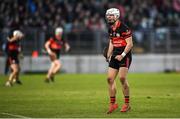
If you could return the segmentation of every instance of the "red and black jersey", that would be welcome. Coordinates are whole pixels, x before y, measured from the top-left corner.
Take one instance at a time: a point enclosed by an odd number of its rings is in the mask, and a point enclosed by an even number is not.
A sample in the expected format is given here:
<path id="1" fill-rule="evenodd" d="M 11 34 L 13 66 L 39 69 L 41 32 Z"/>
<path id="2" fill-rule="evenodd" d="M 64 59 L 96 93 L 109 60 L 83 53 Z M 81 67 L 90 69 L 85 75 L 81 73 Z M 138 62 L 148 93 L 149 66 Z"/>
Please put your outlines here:
<path id="1" fill-rule="evenodd" d="M 19 51 L 20 47 L 20 42 L 19 41 L 15 41 L 13 42 L 8 42 L 7 45 L 7 49 L 8 51 L 12 51 L 16 50 Z"/>
<path id="2" fill-rule="evenodd" d="M 7 46 L 8 60 L 11 65 L 12 63 L 19 64 L 19 62 L 18 55 L 21 49 L 20 40 L 15 40 L 17 41 L 9 42 L 8 41 Z"/>
<path id="3" fill-rule="evenodd" d="M 19 51 L 21 49 L 20 40 L 18 38 L 17 40 L 12 42 L 8 41 L 7 44 L 7 51 Z M 9 36 L 9 38 L 12 38 L 13 37 L 13 33 L 10 33 Z"/>
<path id="4" fill-rule="evenodd" d="M 120 61 L 119 61 L 115 58 L 117 55 L 121 55 L 124 51 L 125 48 L 127 44 L 126 39 L 132 36 L 132 33 L 130 29 L 123 23 L 119 21 L 117 21 L 115 26 L 111 26 L 109 29 L 109 36 L 112 41 L 113 47 L 114 47 L 113 49 L 113 53 L 111 59 L 109 63 L 109 67 L 119 70 L 120 67 L 125 67 L 129 68 L 132 60 L 132 57 L 131 50 L 127 53 L 125 57 Z"/>
<path id="5" fill-rule="evenodd" d="M 21 50 L 21 41 L 22 40 L 18 39 L 12 42 L 8 41 L 6 45 L 7 45 L 6 48 L 6 49 L 8 56 L 8 60 L 10 64 L 15 64 L 13 63 L 18 64 L 19 64 L 19 60 L 18 56 Z M 12 38 L 13 36 L 13 34 L 11 34 L 10 33 L 9 38 Z"/>
<path id="6" fill-rule="evenodd" d="M 18 39 L 17 41 L 9 42 L 8 41 L 7 46 L 8 60 L 11 65 L 12 63 L 19 64 L 19 61 L 18 56 L 20 52 L 21 48 L 20 42 Z"/>
<path id="7" fill-rule="evenodd" d="M 125 40 L 127 38 L 132 36 L 132 33 L 130 29 L 123 23 L 119 21 L 118 21 L 116 25 L 114 26 L 110 26 L 109 29 L 108 33 L 109 31 L 109 36 L 112 41 L 113 46 L 117 48 L 118 47 L 125 47 L 127 44 Z"/>
<path id="8" fill-rule="evenodd" d="M 52 37 L 48 40 L 50 43 L 50 48 L 53 49 L 61 49 L 65 42 L 65 41 L 63 37 L 55 36 L 53 37 Z"/>

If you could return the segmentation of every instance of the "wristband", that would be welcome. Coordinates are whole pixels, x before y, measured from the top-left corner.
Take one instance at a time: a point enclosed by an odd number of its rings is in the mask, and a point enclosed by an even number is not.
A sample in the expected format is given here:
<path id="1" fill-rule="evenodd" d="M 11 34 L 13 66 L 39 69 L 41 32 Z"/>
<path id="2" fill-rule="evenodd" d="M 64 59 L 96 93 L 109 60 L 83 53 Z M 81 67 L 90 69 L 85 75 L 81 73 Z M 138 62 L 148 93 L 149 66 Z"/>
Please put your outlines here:
<path id="1" fill-rule="evenodd" d="M 124 51 L 121 55 L 123 56 L 121 57 L 125 57 L 126 55 L 126 53 Z"/>
<path id="2" fill-rule="evenodd" d="M 51 51 L 50 48 L 49 50 L 48 48 L 47 51 L 50 55 Z"/>

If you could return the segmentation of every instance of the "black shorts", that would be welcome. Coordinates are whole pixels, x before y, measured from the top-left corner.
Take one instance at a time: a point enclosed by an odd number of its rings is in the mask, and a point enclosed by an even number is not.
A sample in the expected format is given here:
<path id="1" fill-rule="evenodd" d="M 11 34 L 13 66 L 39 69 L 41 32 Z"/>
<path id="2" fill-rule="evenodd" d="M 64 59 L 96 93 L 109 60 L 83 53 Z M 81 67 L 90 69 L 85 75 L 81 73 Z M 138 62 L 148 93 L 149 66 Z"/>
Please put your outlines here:
<path id="1" fill-rule="evenodd" d="M 9 51 L 8 54 L 8 60 L 9 64 L 19 64 L 19 57 L 18 59 L 19 52 L 15 50 L 11 51 Z"/>
<path id="2" fill-rule="evenodd" d="M 127 52 L 126 56 L 120 61 L 119 61 L 116 59 L 114 58 L 118 55 L 122 55 L 121 54 L 124 50 L 125 47 L 121 47 L 123 48 L 114 48 L 113 53 L 113 54 L 109 63 L 109 67 L 119 70 L 120 67 L 125 67 L 129 68 L 131 64 L 132 58 L 131 50 L 128 54 Z"/>
<path id="3" fill-rule="evenodd" d="M 60 54 L 61 50 L 59 49 L 52 49 L 51 47 L 51 50 L 54 51 L 52 52 L 56 54 L 56 58 L 59 59 L 60 58 Z"/>

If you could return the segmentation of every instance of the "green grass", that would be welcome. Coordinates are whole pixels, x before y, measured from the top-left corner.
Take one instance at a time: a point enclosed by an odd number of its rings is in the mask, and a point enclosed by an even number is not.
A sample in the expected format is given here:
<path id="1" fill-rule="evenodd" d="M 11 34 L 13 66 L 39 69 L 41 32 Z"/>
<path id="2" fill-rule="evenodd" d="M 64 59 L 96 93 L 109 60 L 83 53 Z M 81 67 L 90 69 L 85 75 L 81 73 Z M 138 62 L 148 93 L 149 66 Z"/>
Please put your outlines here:
<path id="1" fill-rule="evenodd" d="M 22 86 L 15 85 L 12 87 L 4 87 L 6 76 L 0 76 L 0 117 L 3 118 L 8 117 L 12 118 L 14 116 L 7 115 L 1 113 L 7 113 L 16 115 L 20 115 L 28 117 L 38 118 L 61 117 L 90 117 L 121 118 L 132 117 L 130 118 L 147 117 L 170 117 L 180 117 L 180 74 L 162 74 L 164 73 L 157 74 L 153 73 L 151 74 L 129 74 L 128 79 L 130 84 L 131 94 L 131 102 L 132 110 L 127 113 L 123 113 L 119 112 L 120 108 L 112 114 L 108 115 L 106 113 L 108 106 L 109 101 L 106 78 L 106 75 L 100 74 L 63 74 L 56 76 L 56 80 L 55 83 L 47 84 L 43 82 L 44 75 L 22 75 L 21 77 L 23 84 Z M 120 83 L 117 79 L 118 93 L 117 100 L 120 106 L 123 102 L 123 101 Z"/>

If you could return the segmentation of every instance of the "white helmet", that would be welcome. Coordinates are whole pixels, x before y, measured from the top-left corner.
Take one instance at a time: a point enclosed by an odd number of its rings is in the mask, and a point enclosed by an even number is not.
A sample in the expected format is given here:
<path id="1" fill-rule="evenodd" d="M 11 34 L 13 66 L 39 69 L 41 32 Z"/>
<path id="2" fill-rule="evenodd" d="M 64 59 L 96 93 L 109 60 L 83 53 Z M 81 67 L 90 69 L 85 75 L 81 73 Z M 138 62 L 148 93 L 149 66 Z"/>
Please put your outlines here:
<path id="1" fill-rule="evenodd" d="M 115 18 L 116 20 L 120 17 L 120 13 L 119 9 L 115 8 L 111 8 L 106 11 L 106 16 L 109 15 L 113 15 L 117 18 Z"/>
<path id="2" fill-rule="evenodd" d="M 23 35 L 23 33 L 19 30 L 14 30 L 13 35 L 13 36 L 22 37 Z"/>
<path id="3" fill-rule="evenodd" d="M 63 32 L 63 28 L 61 27 L 57 27 L 55 31 L 55 34 L 58 34 Z"/>

